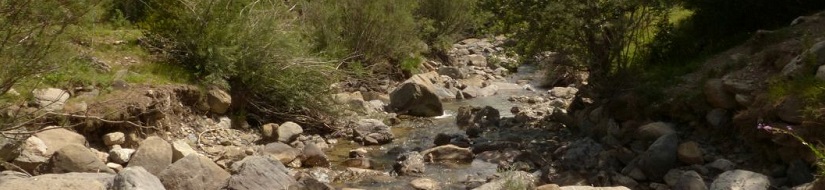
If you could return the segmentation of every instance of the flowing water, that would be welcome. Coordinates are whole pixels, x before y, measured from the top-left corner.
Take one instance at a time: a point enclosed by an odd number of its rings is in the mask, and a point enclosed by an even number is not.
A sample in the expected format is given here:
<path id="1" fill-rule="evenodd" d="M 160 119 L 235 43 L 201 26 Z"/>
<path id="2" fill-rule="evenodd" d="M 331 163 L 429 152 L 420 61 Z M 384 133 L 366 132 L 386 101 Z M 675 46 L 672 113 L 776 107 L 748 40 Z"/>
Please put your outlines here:
<path id="1" fill-rule="evenodd" d="M 530 79 L 535 75 L 533 67 L 527 66 L 519 67 L 519 72 L 508 77 L 507 81 L 493 83 L 501 88 L 495 96 L 444 102 L 445 113 L 441 116 L 427 119 L 420 119 L 405 121 L 398 125 L 392 127 L 396 138 L 391 143 L 380 146 L 368 146 L 369 155 L 374 163 L 374 169 L 381 171 L 391 171 L 397 155 L 410 150 L 423 150 L 434 146 L 433 142 L 436 135 L 440 133 L 451 134 L 464 134 L 465 132 L 456 125 L 456 111 L 463 106 L 490 106 L 500 111 L 502 117 L 510 117 L 514 115 L 509 111 L 515 104 L 508 101 L 509 97 L 516 95 L 528 96 L 546 92 L 546 90 L 538 89 L 532 92 L 514 83 L 518 80 Z M 442 184 L 442 189 L 456 189 L 461 187 L 456 183 L 470 181 L 484 181 L 486 177 L 495 174 L 498 170 L 498 165 L 478 160 L 468 163 L 428 163 L 423 177 L 434 179 Z M 412 189 L 407 183 L 416 177 L 399 176 L 391 179 L 369 179 L 358 182 L 338 184 L 343 187 L 354 187 L 368 189 Z M 334 149 L 327 153 L 333 163 L 340 163 L 348 158 L 349 150 L 364 147 L 354 142 L 340 142 Z M 342 169 L 344 166 L 334 166 L 333 169 Z"/>

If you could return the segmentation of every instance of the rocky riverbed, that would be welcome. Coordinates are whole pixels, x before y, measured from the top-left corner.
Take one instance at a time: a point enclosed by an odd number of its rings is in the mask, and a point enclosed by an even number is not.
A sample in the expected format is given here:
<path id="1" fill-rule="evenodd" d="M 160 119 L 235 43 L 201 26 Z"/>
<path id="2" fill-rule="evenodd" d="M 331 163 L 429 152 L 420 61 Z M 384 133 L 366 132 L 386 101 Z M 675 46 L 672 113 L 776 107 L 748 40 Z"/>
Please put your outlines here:
<path id="1" fill-rule="evenodd" d="M 24 139 L 20 152 L 0 151 L 0 157 L 11 162 L 0 175 L 0 189 L 369 189 L 724 189 L 811 189 L 813 168 L 801 160 L 788 165 L 759 163 L 760 159 L 733 141 L 716 138 L 668 121 L 618 122 L 607 116 L 602 106 L 571 113 L 571 106 L 591 103 L 585 99 L 578 99 L 579 89 L 586 81 L 570 82 L 565 87 L 538 88 L 540 74 L 528 64 L 512 71 L 503 67 L 516 59 L 504 52 L 505 38 L 465 40 L 454 45 L 449 63 L 428 61 L 423 64 L 422 72 L 401 83 L 386 82 L 386 93 L 364 90 L 338 93 L 333 96 L 338 104 L 347 108 L 345 127 L 335 133 L 321 136 L 294 122 L 270 123 L 253 128 L 223 115 L 232 98 L 220 90 L 208 90 L 205 102 L 190 98 L 199 93 L 196 88 L 183 86 L 153 87 L 132 87 L 128 93 L 110 95 L 121 101 L 113 107 L 135 113 L 154 126 L 145 129 L 125 123 L 112 128 L 50 127 Z M 35 95 L 39 104 L 54 110 L 84 108 L 86 113 L 101 113 L 96 106 L 83 107 L 79 99 L 93 92 L 82 89 L 71 93 L 56 89 L 44 89 Z M 90 122 L 114 122 L 110 119 L 75 116 Z M 0 148 L 11 147 L 8 140 Z"/>

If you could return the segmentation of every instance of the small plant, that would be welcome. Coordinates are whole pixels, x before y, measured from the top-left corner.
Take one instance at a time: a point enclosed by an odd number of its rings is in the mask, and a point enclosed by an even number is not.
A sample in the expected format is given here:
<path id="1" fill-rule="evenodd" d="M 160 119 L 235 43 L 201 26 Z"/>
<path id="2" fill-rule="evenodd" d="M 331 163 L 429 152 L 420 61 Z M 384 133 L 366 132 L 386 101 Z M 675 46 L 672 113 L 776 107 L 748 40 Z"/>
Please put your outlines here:
<path id="1" fill-rule="evenodd" d="M 789 125 L 784 128 L 773 127 L 765 124 L 760 121 L 757 126 L 757 129 L 766 131 L 772 134 L 786 134 L 791 136 L 807 147 L 812 151 L 816 157 L 815 165 L 818 167 L 820 176 L 825 176 L 825 147 L 815 145 L 807 141 L 802 137 L 796 133 L 794 131 L 793 127 Z"/>

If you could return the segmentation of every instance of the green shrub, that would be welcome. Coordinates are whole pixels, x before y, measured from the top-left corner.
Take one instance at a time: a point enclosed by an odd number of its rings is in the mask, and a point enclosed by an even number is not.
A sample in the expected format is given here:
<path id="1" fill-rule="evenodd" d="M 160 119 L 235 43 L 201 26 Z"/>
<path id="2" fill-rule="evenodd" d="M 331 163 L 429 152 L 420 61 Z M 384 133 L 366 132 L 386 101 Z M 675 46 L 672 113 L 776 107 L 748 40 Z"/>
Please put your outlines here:
<path id="1" fill-rule="evenodd" d="M 192 72 L 204 85 L 217 85 L 230 89 L 233 100 L 233 111 L 256 114 L 263 118 L 298 120 L 295 115 L 314 113 L 326 113 L 329 86 L 334 79 L 333 67 L 328 63 L 316 60 L 306 53 L 307 45 L 294 24 L 295 17 L 281 1 L 193 0 L 165 2 L 164 9 L 150 13 L 146 21 L 141 24 L 146 29 L 156 45 L 160 46 L 173 62 L 181 64 Z M 309 122 L 309 118 L 297 122 Z"/>
<path id="2" fill-rule="evenodd" d="M 317 0 L 313 1 L 304 1 L 303 19 L 310 29 L 312 38 L 314 42 L 315 50 L 337 59 L 350 60 L 355 59 L 367 64 L 374 64 L 388 61 L 397 64 L 402 60 L 418 54 L 423 51 L 422 42 L 418 37 L 418 25 L 414 16 L 414 12 L 418 6 L 418 1 L 368 0 Z"/>
<path id="3" fill-rule="evenodd" d="M 431 49 L 438 51 L 445 51 L 449 49 L 451 44 L 469 34 L 473 33 L 490 15 L 488 15 L 478 7 L 478 0 L 421 0 L 420 5 L 416 12 L 419 18 L 421 33 L 421 38 L 430 45 Z"/>

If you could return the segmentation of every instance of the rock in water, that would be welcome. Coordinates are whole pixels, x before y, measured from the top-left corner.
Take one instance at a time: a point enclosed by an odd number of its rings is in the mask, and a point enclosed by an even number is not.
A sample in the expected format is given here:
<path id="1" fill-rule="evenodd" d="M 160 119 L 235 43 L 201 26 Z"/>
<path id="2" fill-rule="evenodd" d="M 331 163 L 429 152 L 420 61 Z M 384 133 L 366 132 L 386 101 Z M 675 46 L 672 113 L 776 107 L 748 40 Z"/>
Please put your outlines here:
<path id="1" fill-rule="evenodd" d="M 425 171 L 424 156 L 419 153 L 420 152 L 409 152 L 401 154 L 396 160 L 396 162 L 393 167 L 396 173 L 400 175 L 415 176 L 421 175 Z"/>
<path id="2" fill-rule="evenodd" d="M 468 161 L 472 161 L 474 155 L 469 148 L 463 148 L 449 144 L 451 145 L 446 145 L 435 147 L 424 151 L 420 154 L 424 155 L 425 159 L 434 161 L 443 160 Z"/>
<path id="3" fill-rule="evenodd" d="M 392 141 L 394 137 L 391 131 L 389 126 L 385 125 L 382 121 L 374 119 L 361 119 L 358 123 L 354 130 L 356 136 L 356 140 L 366 145 L 371 145 L 384 144 L 388 143 Z"/>
<path id="4" fill-rule="evenodd" d="M 302 160 L 301 161 L 304 166 L 315 167 L 329 167 L 330 163 L 327 157 L 321 149 L 319 148 L 314 144 L 310 143 L 311 144 L 306 144 L 303 150 Z"/>
<path id="5" fill-rule="evenodd" d="M 433 117 L 443 115 L 443 106 L 437 95 L 432 90 L 425 86 L 417 83 L 407 82 L 396 89 L 392 92 L 389 107 L 395 113 L 424 117 Z"/>

